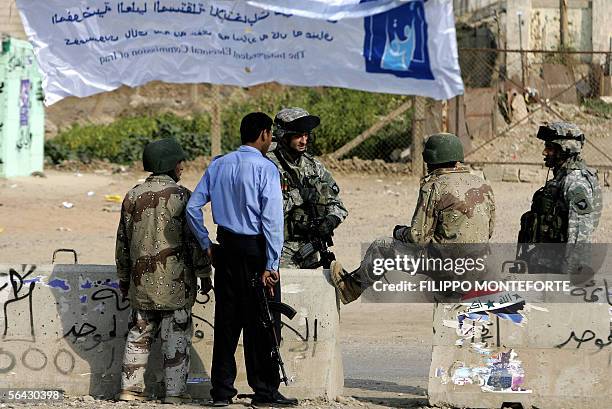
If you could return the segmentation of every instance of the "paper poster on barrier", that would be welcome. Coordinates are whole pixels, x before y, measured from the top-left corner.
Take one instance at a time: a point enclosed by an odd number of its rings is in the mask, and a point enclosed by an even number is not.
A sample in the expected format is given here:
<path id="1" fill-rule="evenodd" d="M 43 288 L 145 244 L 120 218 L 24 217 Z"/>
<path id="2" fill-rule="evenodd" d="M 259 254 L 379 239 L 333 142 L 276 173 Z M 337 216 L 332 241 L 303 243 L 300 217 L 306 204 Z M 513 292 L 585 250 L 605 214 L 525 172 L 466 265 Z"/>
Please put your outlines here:
<path id="1" fill-rule="evenodd" d="M 155 79 L 171 83 L 210 83 L 245 86 L 275 81 L 286 85 L 343 87 L 377 92 L 426 96 L 438 99 L 447 99 L 464 92 L 458 61 L 452 3 L 446 0 L 412 1 L 372 16 L 329 21 L 295 16 L 251 6 L 244 2 L 227 1 L 185 2 L 173 0 L 156 1 L 76 0 L 18 0 L 17 4 L 28 36 L 33 46 L 44 77 L 45 102 L 48 106 L 70 95 L 83 97 L 115 89 L 122 85 L 139 86 Z"/>

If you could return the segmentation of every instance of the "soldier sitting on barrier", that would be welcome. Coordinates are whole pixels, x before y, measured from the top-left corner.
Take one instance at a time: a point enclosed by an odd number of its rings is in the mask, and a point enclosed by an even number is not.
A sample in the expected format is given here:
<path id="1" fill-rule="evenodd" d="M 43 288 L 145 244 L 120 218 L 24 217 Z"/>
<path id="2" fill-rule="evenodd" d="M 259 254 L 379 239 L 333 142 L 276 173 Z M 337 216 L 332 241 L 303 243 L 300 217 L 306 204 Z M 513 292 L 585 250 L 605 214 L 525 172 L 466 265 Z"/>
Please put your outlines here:
<path id="1" fill-rule="evenodd" d="M 491 187 L 479 176 L 473 174 L 460 163 L 464 160 L 463 147 L 458 137 L 452 134 L 432 134 L 427 140 L 424 147 L 423 158 L 427 165 L 428 174 L 422 179 L 418 200 L 410 226 L 395 226 L 392 237 L 378 239 L 369 246 L 359 268 L 350 273 L 344 270 L 338 261 L 331 262 L 331 278 L 343 303 L 347 304 L 357 299 L 365 289 L 381 278 L 373 272 L 374 259 L 394 259 L 398 256 L 418 257 L 417 251 L 425 245 L 430 251 L 444 252 L 449 250 L 454 253 L 477 254 L 489 240 L 493 232 L 495 216 L 494 196 Z"/>
<path id="2" fill-rule="evenodd" d="M 118 399 L 123 401 L 146 400 L 144 389 L 144 375 L 152 343 L 158 331 L 161 335 L 165 384 L 166 388 L 164 403 L 183 403 L 190 402 L 186 384 L 188 371 L 192 331 L 191 309 L 195 301 L 197 286 L 196 277 L 200 277 L 202 294 L 212 289 L 210 259 L 200 248 L 187 225 L 185 209 L 192 192 L 178 184 L 182 172 L 185 155 L 180 145 L 173 139 L 168 138 L 152 142 L 145 147 L 143 154 L 144 169 L 152 173 L 143 183 L 132 188 L 125 196 L 122 206 L 116 244 L 116 264 L 122 295 L 129 299 L 132 309 L 128 325 L 128 332 L 122 370 L 121 387 Z"/>

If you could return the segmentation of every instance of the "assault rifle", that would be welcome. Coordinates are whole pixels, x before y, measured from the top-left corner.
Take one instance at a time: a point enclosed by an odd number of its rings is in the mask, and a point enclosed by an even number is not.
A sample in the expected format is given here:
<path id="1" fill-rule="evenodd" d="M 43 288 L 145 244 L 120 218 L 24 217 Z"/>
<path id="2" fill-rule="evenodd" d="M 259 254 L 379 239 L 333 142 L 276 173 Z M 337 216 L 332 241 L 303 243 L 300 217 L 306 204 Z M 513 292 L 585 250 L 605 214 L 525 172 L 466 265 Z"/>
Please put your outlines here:
<path id="1" fill-rule="evenodd" d="M 287 304 L 277 301 L 268 300 L 265 287 L 261 281 L 261 277 L 255 277 L 252 281 L 252 285 L 256 292 L 257 299 L 259 306 L 259 316 L 262 326 L 267 330 L 271 343 L 271 356 L 279 365 L 282 375 L 281 381 L 288 387 L 288 379 L 284 368 L 284 364 L 281 356 L 279 346 L 280 338 L 280 334 L 277 334 L 276 323 L 272 312 L 276 312 L 287 317 L 290 321 L 297 314 L 296 310 Z"/>
<path id="2" fill-rule="evenodd" d="M 292 257 L 295 263 L 305 269 L 315 269 L 322 266 L 326 269 L 330 269 L 330 263 L 336 259 L 335 254 L 328 248 L 334 245 L 332 237 L 333 234 L 323 237 L 316 235 L 316 228 L 320 222 L 321 218 L 317 218 L 310 225 L 307 232 L 307 243 L 298 249 L 298 250 Z M 308 264 L 304 264 L 307 260 L 319 252 L 319 260 Z M 311 214 L 317 210 L 312 209 Z"/>
<path id="3" fill-rule="evenodd" d="M 521 227 L 518 236 L 515 259 L 514 261 L 505 261 L 502 265 L 502 271 L 504 271 L 505 266 L 509 264 L 513 266 L 509 268 L 508 272 L 514 274 L 523 274 L 527 273 L 530 256 L 530 245 L 532 245 L 534 232 L 532 226 L 535 226 L 537 221 L 537 216 L 534 212 L 530 211 L 525 213 L 521 217 Z"/>
<path id="4" fill-rule="evenodd" d="M 331 262 L 336 259 L 334 253 L 327 248 L 334 245 L 332 238 L 333 233 L 325 237 L 321 237 L 316 234 L 316 229 L 324 218 L 319 216 L 317 209 L 316 204 L 310 202 L 305 208 L 308 215 L 310 222 L 303 230 L 307 243 L 300 248 L 292 257 L 293 262 L 299 266 L 306 269 L 315 269 L 322 266 L 329 270 Z M 278 151 L 274 149 L 274 153 L 282 168 L 292 181 L 300 190 L 304 189 L 305 184 L 291 168 L 286 161 Z M 309 265 L 304 263 L 318 252 L 320 256 L 319 261 L 309 263 Z"/>

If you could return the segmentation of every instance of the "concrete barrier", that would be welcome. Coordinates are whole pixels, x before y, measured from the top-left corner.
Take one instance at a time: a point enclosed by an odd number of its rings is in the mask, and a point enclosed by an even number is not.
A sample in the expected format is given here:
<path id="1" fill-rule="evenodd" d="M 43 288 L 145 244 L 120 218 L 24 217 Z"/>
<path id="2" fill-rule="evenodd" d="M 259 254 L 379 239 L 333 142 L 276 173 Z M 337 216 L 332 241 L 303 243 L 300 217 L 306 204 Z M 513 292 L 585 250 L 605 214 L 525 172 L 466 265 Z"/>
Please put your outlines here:
<path id="1" fill-rule="evenodd" d="M 74 395 L 88 395 L 112 398 L 119 389 L 121 365 L 124 348 L 129 304 L 120 297 L 114 265 L 78 265 L 0 265 L 0 387 L 27 388 L 58 388 Z M 299 312 L 291 322 L 283 318 L 283 343 L 281 349 L 287 373 L 291 380 L 289 387 L 282 386 L 281 390 L 288 395 L 303 398 L 324 397 L 330 399 L 342 394 L 343 374 L 338 332 L 339 328 L 338 307 L 334 288 L 326 282 L 321 270 L 283 270 L 282 275 L 283 301 L 293 306 Z M 194 329 L 190 371 L 188 380 L 190 393 L 197 398 L 209 398 L 209 371 L 212 357 L 214 304 L 214 294 L 210 297 L 199 295 L 192 312 Z M 145 379 L 149 390 L 157 394 L 163 385 L 159 344 L 156 340 Z M 238 368 L 236 387 L 242 393 L 251 393 L 246 381 L 241 341 L 236 356 Z"/>
<path id="2" fill-rule="evenodd" d="M 461 315 L 471 306 L 458 304 L 437 304 L 434 313 L 434 338 L 428 390 L 431 404 L 476 408 L 500 408 L 504 402 L 521 402 L 525 408 L 551 409 L 588 408 L 600 409 L 609 408 L 612 400 L 612 380 L 610 376 L 612 353 L 612 338 L 609 304 L 581 303 L 567 304 L 547 303 L 527 305 L 515 319 L 522 321 L 518 325 L 500 314 L 488 313 L 488 321 L 480 320 L 474 316 Z"/>

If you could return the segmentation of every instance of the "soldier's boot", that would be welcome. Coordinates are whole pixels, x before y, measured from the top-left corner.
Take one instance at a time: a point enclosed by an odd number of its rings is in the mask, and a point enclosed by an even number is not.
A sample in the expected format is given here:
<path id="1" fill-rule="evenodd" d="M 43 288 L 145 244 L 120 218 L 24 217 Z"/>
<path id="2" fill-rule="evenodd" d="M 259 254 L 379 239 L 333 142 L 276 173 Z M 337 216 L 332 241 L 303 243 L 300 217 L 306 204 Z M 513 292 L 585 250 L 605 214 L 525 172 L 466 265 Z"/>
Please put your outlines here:
<path id="1" fill-rule="evenodd" d="M 116 400 L 121 401 L 145 401 L 149 400 L 149 399 L 144 392 L 138 392 L 126 390 L 121 390 L 118 395 L 117 394 Z"/>
<path id="2" fill-rule="evenodd" d="M 353 274 L 347 272 L 338 261 L 332 261 L 330 268 L 331 272 L 330 276 L 332 283 L 336 289 L 343 304 L 347 304 L 359 298 L 363 291 L 362 287 L 360 283 Z"/>

